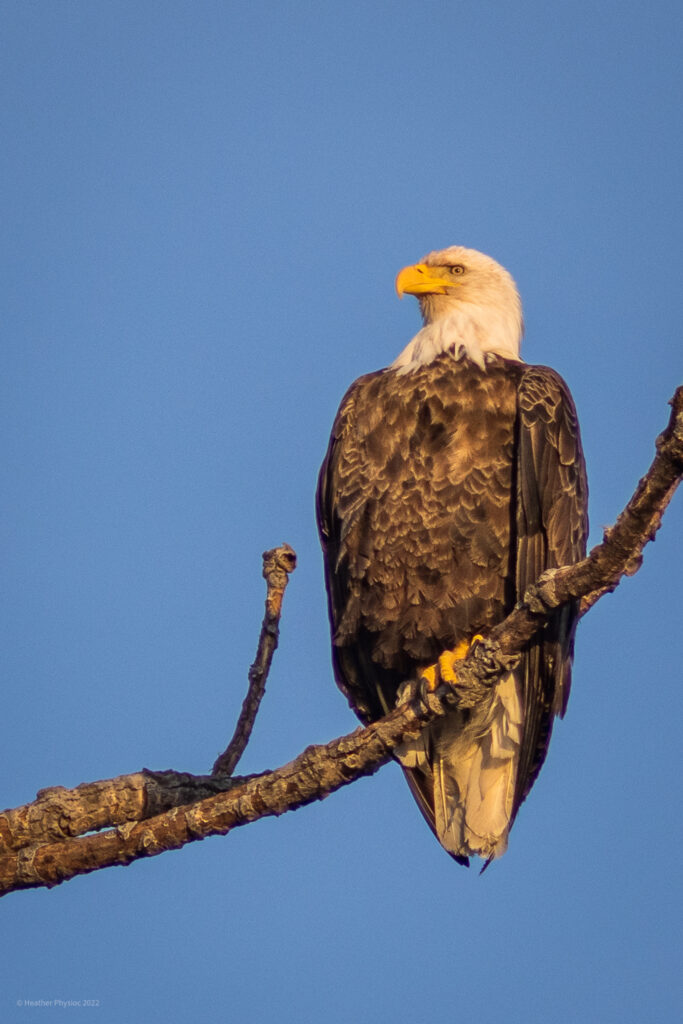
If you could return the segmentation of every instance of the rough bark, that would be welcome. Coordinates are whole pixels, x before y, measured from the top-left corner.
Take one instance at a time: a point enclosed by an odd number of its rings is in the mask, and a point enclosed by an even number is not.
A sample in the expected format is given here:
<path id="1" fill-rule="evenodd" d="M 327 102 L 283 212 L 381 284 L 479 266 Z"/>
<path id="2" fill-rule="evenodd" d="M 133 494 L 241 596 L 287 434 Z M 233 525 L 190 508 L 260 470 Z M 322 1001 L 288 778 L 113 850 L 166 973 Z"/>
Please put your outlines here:
<path id="1" fill-rule="evenodd" d="M 278 815 L 325 796 L 361 776 L 373 773 L 391 758 L 394 747 L 455 704 L 468 707 L 477 701 L 545 620 L 549 612 L 566 601 L 580 599 L 582 613 L 640 567 L 644 545 L 655 536 L 663 514 L 683 474 L 683 386 L 673 395 L 671 421 L 657 440 L 655 459 L 613 527 L 606 530 L 603 541 L 581 562 L 544 573 L 509 616 L 460 663 L 456 686 L 443 686 L 431 695 L 419 680 L 407 681 L 399 706 L 380 721 L 324 745 L 312 746 L 280 769 L 245 778 L 229 777 L 249 738 L 277 640 L 282 599 L 288 575 L 295 566 L 294 552 L 286 545 L 264 555 L 264 573 L 268 586 L 265 615 L 256 660 L 250 671 L 250 687 L 232 742 L 216 763 L 212 776 L 194 776 L 187 773 L 142 771 L 114 779 L 84 784 L 71 790 L 58 787 L 41 790 L 35 802 L 0 814 L 0 894 L 31 887 L 53 886 L 79 874 L 157 854 L 212 835 L 228 833 L 231 829 L 265 816 Z"/>

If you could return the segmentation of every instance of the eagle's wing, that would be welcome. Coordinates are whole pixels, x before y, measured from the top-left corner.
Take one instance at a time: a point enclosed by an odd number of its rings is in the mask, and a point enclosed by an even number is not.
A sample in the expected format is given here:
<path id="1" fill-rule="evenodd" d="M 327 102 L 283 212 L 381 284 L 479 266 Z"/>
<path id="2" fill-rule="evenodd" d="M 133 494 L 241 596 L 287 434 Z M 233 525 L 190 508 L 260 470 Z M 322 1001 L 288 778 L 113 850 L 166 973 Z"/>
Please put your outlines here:
<path id="1" fill-rule="evenodd" d="M 529 366 L 521 377 L 518 394 L 517 483 L 516 522 L 516 592 L 519 599 L 546 569 L 576 562 L 585 556 L 587 532 L 587 482 L 576 412 L 569 390 L 560 376 L 548 367 Z M 513 818 L 536 778 L 546 756 L 554 715 L 564 715 L 569 694 L 573 645 L 578 609 L 576 605 L 567 605 L 556 612 L 530 645 L 522 657 L 524 727 L 513 812 Z"/>
<path id="2" fill-rule="evenodd" d="M 345 541 L 354 530 L 365 510 L 369 470 L 362 447 L 355 439 L 354 424 L 356 399 L 364 384 L 383 373 L 378 371 L 360 378 L 352 384 L 342 400 L 332 431 L 327 452 L 320 471 L 316 497 L 317 522 L 323 548 L 330 620 L 334 634 L 343 610 L 348 602 L 350 592 L 357 588 L 357 578 L 351 578 L 351 573 L 359 574 L 365 568 L 340 555 Z M 386 714 L 393 704 L 383 700 L 379 688 L 371 687 L 367 681 L 377 679 L 378 669 L 371 661 L 370 652 L 360 631 L 352 652 L 335 644 L 333 635 L 332 658 L 337 684 L 347 697 L 351 706 L 363 722 L 368 723 Z M 346 470 L 342 473 L 340 465 L 342 458 Z M 356 552 L 355 562 L 359 561 L 362 553 Z"/>

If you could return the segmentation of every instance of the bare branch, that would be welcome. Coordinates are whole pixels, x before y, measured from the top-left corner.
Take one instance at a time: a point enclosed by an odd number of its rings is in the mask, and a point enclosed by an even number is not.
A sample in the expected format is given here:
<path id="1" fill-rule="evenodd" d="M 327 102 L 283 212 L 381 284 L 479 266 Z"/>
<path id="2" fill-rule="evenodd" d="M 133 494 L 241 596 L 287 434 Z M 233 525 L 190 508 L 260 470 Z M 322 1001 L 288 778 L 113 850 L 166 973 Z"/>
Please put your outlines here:
<path id="1" fill-rule="evenodd" d="M 131 822 L 116 829 L 75 839 L 24 848 L 0 858 L 0 896 L 12 890 L 42 886 L 51 887 L 71 878 L 106 866 L 125 865 L 144 856 L 152 856 L 181 847 L 190 841 L 228 832 L 233 828 L 265 816 L 280 814 L 325 796 L 363 774 L 371 774 L 390 759 L 393 748 L 411 729 L 416 735 L 422 725 L 411 706 L 404 706 L 381 721 L 323 746 L 311 746 L 290 764 L 235 785 L 229 792 L 180 807 L 136 824 Z"/>
<path id="2" fill-rule="evenodd" d="M 263 553 L 263 574 L 267 584 L 265 612 L 258 644 L 256 658 L 248 673 L 249 686 L 233 736 L 227 748 L 214 762 L 212 775 L 232 775 L 247 745 L 264 692 L 273 655 L 278 643 L 282 601 L 289 575 L 296 567 L 296 554 L 289 545 L 285 544 Z"/>
<path id="3" fill-rule="evenodd" d="M 54 885 L 83 873 L 178 848 L 191 841 L 223 833 L 261 817 L 280 814 L 325 796 L 363 775 L 371 774 L 391 758 L 394 747 L 455 704 L 471 707 L 546 620 L 549 613 L 568 600 L 580 600 L 584 612 L 605 593 L 614 589 L 622 576 L 637 572 L 645 544 L 654 537 L 662 516 L 683 473 L 683 388 L 678 389 L 672 401 L 673 411 L 669 425 L 657 441 L 657 456 L 621 516 L 587 558 L 575 565 L 546 572 L 502 624 L 493 629 L 485 642 L 476 646 L 459 666 L 456 687 L 442 686 L 432 695 L 416 679 L 406 684 L 399 707 L 379 721 L 323 746 L 311 746 L 287 766 L 246 779 L 195 777 L 178 773 L 142 773 L 67 790 L 42 790 L 36 803 L 0 816 L 0 836 L 14 836 L 0 862 L 0 894 L 16 889 Z M 117 823 L 123 816 L 125 823 L 100 834 L 70 838 L 76 829 L 95 828 Z M 91 809 L 75 811 L 69 801 L 80 792 Z M 145 795 L 152 778 L 157 787 L 155 800 Z M 174 792 L 179 801 L 169 811 L 164 803 Z M 205 787 L 214 785 L 226 790 L 208 795 Z M 56 807 L 64 813 L 55 827 Z M 98 801 L 114 803 L 104 811 Z"/>
<path id="4" fill-rule="evenodd" d="M 201 776 L 169 770 L 153 772 L 144 770 L 110 779 L 82 784 L 72 789 L 60 786 L 42 789 L 32 803 L 2 812 L 0 816 L 0 851 L 14 851 L 41 843 L 64 840 L 97 830 L 151 817 L 181 805 L 190 803 L 229 789 L 243 781 L 225 777 Z"/>
<path id="5" fill-rule="evenodd" d="M 595 563 L 601 556 L 600 572 L 611 573 L 611 579 L 608 584 L 599 586 L 581 600 L 581 615 L 585 614 L 603 594 L 614 590 L 621 578 L 618 558 L 610 565 L 610 552 L 627 552 L 631 547 L 636 551 L 632 561 L 624 571 L 622 575 L 633 575 L 640 567 L 642 560 L 642 550 L 648 541 L 653 540 L 661 524 L 662 517 L 677 488 L 683 474 L 683 385 L 676 390 L 670 402 L 672 410 L 669 422 L 665 430 L 656 440 L 657 454 L 648 472 L 641 480 L 633 496 L 613 527 L 605 532 L 605 541 L 610 540 L 607 555 L 595 555 Z"/>

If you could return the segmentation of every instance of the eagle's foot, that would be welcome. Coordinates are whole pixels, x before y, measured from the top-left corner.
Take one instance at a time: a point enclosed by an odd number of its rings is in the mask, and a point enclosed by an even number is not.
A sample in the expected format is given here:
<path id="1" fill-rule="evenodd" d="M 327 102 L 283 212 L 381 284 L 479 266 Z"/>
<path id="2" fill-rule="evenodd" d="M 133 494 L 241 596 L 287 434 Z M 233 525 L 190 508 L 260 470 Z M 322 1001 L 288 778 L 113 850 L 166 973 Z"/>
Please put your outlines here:
<path id="1" fill-rule="evenodd" d="M 439 656 L 437 663 L 428 667 L 422 671 L 421 675 L 426 681 L 428 692 L 434 692 L 442 682 L 452 684 L 457 683 L 457 676 L 456 665 L 463 660 L 477 643 L 485 641 L 482 635 L 477 634 L 470 641 L 464 640 L 457 644 L 455 648 L 444 651 Z"/>

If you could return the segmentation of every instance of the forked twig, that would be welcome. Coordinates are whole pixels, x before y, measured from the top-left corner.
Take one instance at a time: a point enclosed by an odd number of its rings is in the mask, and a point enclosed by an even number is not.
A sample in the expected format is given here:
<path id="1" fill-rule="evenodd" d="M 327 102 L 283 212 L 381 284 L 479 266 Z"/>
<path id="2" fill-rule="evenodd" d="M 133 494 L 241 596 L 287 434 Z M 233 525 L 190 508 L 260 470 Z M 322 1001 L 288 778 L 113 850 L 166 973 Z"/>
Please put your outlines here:
<path id="1" fill-rule="evenodd" d="M 282 601 L 289 575 L 296 567 L 296 553 L 287 543 L 263 553 L 263 575 L 267 584 L 267 591 L 264 617 L 259 638 L 256 657 L 248 672 L 249 686 L 233 736 L 224 752 L 216 759 L 212 771 L 213 775 L 232 775 L 248 743 L 260 704 L 263 697 L 273 655 L 278 643 Z"/>

